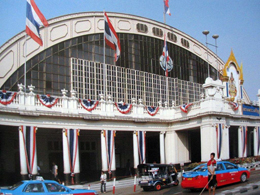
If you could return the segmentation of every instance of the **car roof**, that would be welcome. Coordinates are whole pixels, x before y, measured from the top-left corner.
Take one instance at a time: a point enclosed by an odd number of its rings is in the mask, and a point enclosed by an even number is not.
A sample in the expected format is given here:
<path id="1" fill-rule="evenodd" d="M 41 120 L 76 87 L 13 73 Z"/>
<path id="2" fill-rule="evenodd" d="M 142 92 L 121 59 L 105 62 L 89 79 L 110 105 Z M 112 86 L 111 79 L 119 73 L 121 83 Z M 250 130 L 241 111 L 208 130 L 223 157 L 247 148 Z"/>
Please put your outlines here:
<path id="1" fill-rule="evenodd" d="M 172 167 L 175 165 L 171 164 L 163 164 L 151 163 L 147 163 L 145 164 L 139 164 L 138 167 L 144 167 L 148 166 L 151 167 Z"/>
<path id="2" fill-rule="evenodd" d="M 46 183 L 47 182 L 58 183 L 58 182 L 51 180 L 24 180 L 21 182 L 28 183 L 32 182 L 36 183 L 34 182 L 39 183 Z"/>

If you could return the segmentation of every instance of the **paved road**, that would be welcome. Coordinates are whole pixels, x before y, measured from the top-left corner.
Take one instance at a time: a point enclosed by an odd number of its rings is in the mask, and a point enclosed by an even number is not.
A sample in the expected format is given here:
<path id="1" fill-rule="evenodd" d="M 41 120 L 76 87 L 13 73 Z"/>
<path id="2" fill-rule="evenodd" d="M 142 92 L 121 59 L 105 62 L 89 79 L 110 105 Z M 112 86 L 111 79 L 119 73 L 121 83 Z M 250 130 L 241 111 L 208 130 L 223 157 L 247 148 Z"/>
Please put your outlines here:
<path id="1" fill-rule="evenodd" d="M 192 192 L 189 190 L 182 189 L 181 186 L 164 188 L 160 191 L 152 191 L 144 192 L 138 185 L 135 194 L 133 191 L 133 187 L 122 188 L 120 189 L 116 189 L 116 195 L 130 195 L 134 194 L 151 195 L 196 195 L 200 194 L 200 191 Z M 227 194 L 233 190 L 239 188 L 243 189 L 247 186 L 249 186 L 254 183 L 260 182 L 260 171 L 253 171 L 250 178 L 247 182 L 243 183 L 238 183 L 225 186 L 217 188 L 216 193 L 217 194 Z M 260 187 L 257 187 L 259 188 L 251 191 L 245 192 L 244 191 L 243 195 L 248 194 L 260 194 Z M 113 194 L 111 190 L 106 193 L 107 195 L 111 195 Z M 209 192 L 205 190 L 202 194 L 206 195 Z M 97 193 L 101 194 L 100 192 Z"/>

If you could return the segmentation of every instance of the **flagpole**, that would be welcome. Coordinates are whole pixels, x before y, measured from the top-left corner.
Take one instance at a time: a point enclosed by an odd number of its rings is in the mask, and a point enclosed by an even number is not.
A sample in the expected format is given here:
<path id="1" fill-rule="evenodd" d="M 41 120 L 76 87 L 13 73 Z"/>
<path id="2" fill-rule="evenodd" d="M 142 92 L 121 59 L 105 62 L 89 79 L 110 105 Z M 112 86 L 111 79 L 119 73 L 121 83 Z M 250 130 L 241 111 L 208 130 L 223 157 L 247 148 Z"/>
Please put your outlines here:
<path id="1" fill-rule="evenodd" d="M 27 32 L 25 35 L 25 44 L 24 48 L 25 56 L 24 71 L 24 90 L 26 94 L 26 73 L 27 69 L 26 65 L 27 61 Z"/>
<path id="2" fill-rule="evenodd" d="M 169 102 L 168 98 L 169 99 L 168 81 L 168 72 L 167 67 L 168 69 L 167 64 L 167 59 L 166 61 L 167 55 L 165 50 L 165 55 L 164 62 L 165 68 L 166 84 L 166 100 L 168 104 Z M 164 19 L 165 29 L 166 27 L 166 16 L 165 7 L 164 8 L 164 13 L 163 11 L 164 15 Z M 166 39 L 166 30 L 164 30 L 164 34 L 165 38 L 164 36 L 165 40 L 165 44 L 167 44 Z M 162 4 L 165 6 L 165 2 Z"/>
<path id="3" fill-rule="evenodd" d="M 103 94 L 105 98 L 106 94 L 106 82 L 107 78 L 106 75 L 106 71 L 105 56 L 105 10 L 103 11 L 104 17 L 104 32 L 103 47 L 103 55 L 104 53 L 103 60 L 103 64 L 104 62 L 103 67 Z"/>

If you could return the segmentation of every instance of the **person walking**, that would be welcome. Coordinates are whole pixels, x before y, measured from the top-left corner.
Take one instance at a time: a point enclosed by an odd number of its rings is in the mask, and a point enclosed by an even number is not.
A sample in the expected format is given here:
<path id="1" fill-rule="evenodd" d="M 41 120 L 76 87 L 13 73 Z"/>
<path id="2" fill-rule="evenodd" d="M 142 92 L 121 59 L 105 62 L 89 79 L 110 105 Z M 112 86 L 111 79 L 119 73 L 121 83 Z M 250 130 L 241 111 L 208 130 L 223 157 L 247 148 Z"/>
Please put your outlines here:
<path id="1" fill-rule="evenodd" d="M 102 170 L 100 178 L 101 184 L 101 193 L 106 193 L 106 182 L 107 176 Z"/>
<path id="2" fill-rule="evenodd" d="M 211 195 L 211 189 L 213 194 L 214 195 L 215 195 L 215 191 L 217 184 L 216 175 L 215 171 L 217 166 L 216 160 L 214 159 L 215 157 L 215 153 L 211 153 L 210 155 L 210 159 L 207 164 L 208 172 L 208 183 L 209 181 L 208 187 L 209 195 Z"/>
<path id="3" fill-rule="evenodd" d="M 58 167 L 54 161 L 52 164 L 53 165 L 52 168 L 53 179 L 56 181 L 58 181 L 60 184 L 60 181 L 58 177 Z"/>

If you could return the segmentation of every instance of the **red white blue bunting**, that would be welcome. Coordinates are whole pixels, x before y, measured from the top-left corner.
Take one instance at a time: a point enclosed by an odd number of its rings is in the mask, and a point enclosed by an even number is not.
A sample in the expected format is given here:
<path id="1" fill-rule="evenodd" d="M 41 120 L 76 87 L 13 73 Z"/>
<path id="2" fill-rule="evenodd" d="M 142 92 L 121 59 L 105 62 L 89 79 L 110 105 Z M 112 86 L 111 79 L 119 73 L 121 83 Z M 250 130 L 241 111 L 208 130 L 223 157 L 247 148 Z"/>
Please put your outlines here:
<path id="1" fill-rule="evenodd" d="M 222 143 L 222 138 L 223 130 L 224 126 L 221 124 L 217 124 L 216 127 L 216 135 L 217 151 L 217 158 L 219 159 L 221 155 Z"/>
<path id="2" fill-rule="evenodd" d="M 186 113 L 188 112 L 188 108 L 194 104 L 190 103 L 188 104 L 184 104 L 180 106 L 180 109 L 185 113 Z"/>
<path id="3" fill-rule="evenodd" d="M 146 133 L 143 131 L 138 131 L 137 134 L 138 148 L 139 158 L 139 162 L 140 164 L 144 164 L 146 160 Z"/>
<path id="4" fill-rule="evenodd" d="M 258 155 L 260 151 L 260 127 L 257 127 L 257 136 L 258 140 L 257 138 L 258 142 L 257 153 Z"/>
<path id="5" fill-rule="evenodd" d="M 94 110 L 97 106 L 99 102 L 99 101 L 90 100 L 89 98 L 88 100 L 82 99 L 84 100 L 79 99 L 79 103 L 80 102 L 82 107 L 86 110 L 90 112 L 90 111 Z"/>
<path id="6" fill-rule="evenodd" d="M 20 149 L 24 149 L 26 161 L 28 171 L 30 175 L 32 175 L 34 167 L 36 162 L 35 163 L 36 149 L 36 129 L 38 128 L 31 126 L 22 126 L 21 125 L 20 130 L 22 134 L 22 137 L 24 148 L 20 148 Z"/>
<path id="7" fill-rule="evenodd" d="M 12 103 L 12 102 L 14 99 L 17 93 L 16 92 L 12 92 L 4 90 L 1 90 L 0 93 L 0 103 L 4 105 L 8 105 L 8 104 Z"/>
<path id="8" fill-rule="evenodd" d="M 245 153 L 247 146 L 247 127 L 245 126 L 243 126 L 241 132 L 241 136 L 242 150 L 242 157 L 245 157 Z"/>
<path id="9" fill-rule="evenodd" d="M 47 107 L 50 108 L 56 104 L 58 102 L 59 98 L 57 98 L 53 97 L 48 94 L 46 95 L 37 95 L 37 97 L 42 104 Z"/>
<path id="10" fill-rule="evenodd" d="M 233 102 L 229 102 L 229 103 L 234 111 L 238 110 L 239 105 L 238 104 L 238 103 Z"/>
<path id="11" fill-rule="evenodd" d="M 149 115 L 154 116 L 156 115 L 159 110 L 159 107 L 155 107 L 151 106 L 152 107 L 147 107 L 147 111 Z"/>
<path id="12" fill-rule="evenodd" d="M 68 150 L 68 154 L 70 162 L 70 166 L 71 174 L 72 178 L 71 179 L 72 184 L 74 184 L 74 173 L 76 162 L 76 161 L 80 159 L 76 158 L 78 157 L 78 141 L 79 131 L 81 130 L 75 129 L 71 129 L 67 130 L 67 128 L 65 131 L 67 139 Z"/>
<path id="13" fill-rule="evenodd" d="M 120 113 L 125 114 L 129 113 L 132 107 L 132 104 L 119 103 L 115 103 L 115 105 Z"/>
<path id="14" fill-rule="evenodd" d="M 114 143 L 115 134 L 116 132 L 112 130 L 104 130 L 104 133 L 106 145 L 106 151 L 107 157 L 108 171 L 110 175 L 111 173 L 112 166 L 113 160 L 114 151 L 115 141 Z"/>

